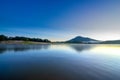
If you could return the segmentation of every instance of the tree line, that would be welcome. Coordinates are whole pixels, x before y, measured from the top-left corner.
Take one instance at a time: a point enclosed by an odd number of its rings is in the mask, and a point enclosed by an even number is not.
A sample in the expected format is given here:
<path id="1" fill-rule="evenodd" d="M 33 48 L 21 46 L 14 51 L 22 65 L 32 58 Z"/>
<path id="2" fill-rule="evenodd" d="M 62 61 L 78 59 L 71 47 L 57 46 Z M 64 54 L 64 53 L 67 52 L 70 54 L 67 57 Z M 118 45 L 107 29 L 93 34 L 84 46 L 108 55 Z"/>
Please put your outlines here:
<path id="1" fill-rule="evenodd" d="M 23 37 L 20 36 L 10 37 L 4 35 L 0 35 L 0 41 L 15 40 L 20 41 L 28 41 L 41 42 L 52 42 L 50 40 L 46 39 L 35 38 Z"/>

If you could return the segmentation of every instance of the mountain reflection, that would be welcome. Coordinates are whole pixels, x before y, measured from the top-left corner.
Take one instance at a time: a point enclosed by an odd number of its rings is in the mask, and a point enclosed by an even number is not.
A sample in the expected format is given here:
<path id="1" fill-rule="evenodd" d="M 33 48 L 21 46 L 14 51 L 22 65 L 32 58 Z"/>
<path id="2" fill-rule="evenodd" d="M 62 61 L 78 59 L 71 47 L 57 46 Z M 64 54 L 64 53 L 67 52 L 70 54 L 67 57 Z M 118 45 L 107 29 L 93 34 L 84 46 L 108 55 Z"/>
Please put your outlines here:
<path id="1" fill-rule="evenodd" d="M 18 52 L 22 51 L 35 50 L 40 50 L 45 49 L 46 50 L 53 47 L 50 46 L 50 44 L 46 44 L 34 45 L 21 45 L 23 44 L 19 45 L 15 45 L 9 44 L 10 45 L 0 44 L 0 54 L 1 54 L 7 51 L 11 51 Z M 59 48 L 60 50 L 61 47 L 70 48 L 78 52 L 85 51 L 83 50 L 88 50 L 94 47 L 95 47 L 95 45 L 91 45 L 87 44 L 89 45 L 83 44 L 68 44 L 70 45 L 65 46 L 67 45 L 58 46 L 60 45 L 55 46 L 57 45 L 51 45 L 55 47 L 55 48 Z"/>
<path id="2" fill-rule="evenodd" d="M 70 47 L 76 51 L 79 52 L 86 50 L 88 50 L 94 47 L 95 47 L 95 45 L 91 45 L 87 44 L 89 45 L 85 44 L 86 45 L 82 44 L 77 45 L 79 44 L 72 44 L 74 45 L 69 45 L 69 47 Z"/>
<path id="3" fill-rule="evenodd" d="M 0 47 L 0 54 L 1 54 L 7 51 L 12 51 L 16 52 L 21 51 L 27 51 L 33 49 L 31 50 L 35 50 L 48 49 L 50 45 L 51 44 L 47 44 L 33 45 L 7 45 L 1 44 Z"/>

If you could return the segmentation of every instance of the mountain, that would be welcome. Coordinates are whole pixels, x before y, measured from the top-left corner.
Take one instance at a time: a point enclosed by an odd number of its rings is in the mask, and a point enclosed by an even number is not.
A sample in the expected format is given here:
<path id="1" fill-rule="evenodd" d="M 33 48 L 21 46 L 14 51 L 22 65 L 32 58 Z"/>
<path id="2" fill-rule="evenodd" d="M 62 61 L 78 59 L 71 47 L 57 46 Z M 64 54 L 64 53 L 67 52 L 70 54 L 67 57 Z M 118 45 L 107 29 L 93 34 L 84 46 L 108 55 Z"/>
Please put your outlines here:
<path id="1" fill-rule="evenodd" d="M 67 41 L 65 42 L 70 43 L 98 43 L 100 41 L 86 37 L 78 36 L 74 38 Z"/>
<path id="2" fill-rule="evenodd" d="M 104 41 L 100 43 L 102 44 L 120 44 L 120 40 L 113 40 L 109 41 Z"/>

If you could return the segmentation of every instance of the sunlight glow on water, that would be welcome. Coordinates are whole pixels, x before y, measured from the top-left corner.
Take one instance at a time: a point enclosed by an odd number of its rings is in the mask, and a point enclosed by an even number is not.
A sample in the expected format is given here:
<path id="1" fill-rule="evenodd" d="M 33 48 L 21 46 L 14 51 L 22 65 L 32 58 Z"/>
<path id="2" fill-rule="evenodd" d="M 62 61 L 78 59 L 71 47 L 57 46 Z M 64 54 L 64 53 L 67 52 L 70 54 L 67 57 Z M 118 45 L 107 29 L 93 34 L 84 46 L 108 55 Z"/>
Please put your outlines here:
<path id="1" fill-rule="evenodd" d="M 93 52 L 97 52 L 95 53 L 103 55 L 113 56 L 120 57 L 120 45 L 100 45 L 90 50 Z"/>

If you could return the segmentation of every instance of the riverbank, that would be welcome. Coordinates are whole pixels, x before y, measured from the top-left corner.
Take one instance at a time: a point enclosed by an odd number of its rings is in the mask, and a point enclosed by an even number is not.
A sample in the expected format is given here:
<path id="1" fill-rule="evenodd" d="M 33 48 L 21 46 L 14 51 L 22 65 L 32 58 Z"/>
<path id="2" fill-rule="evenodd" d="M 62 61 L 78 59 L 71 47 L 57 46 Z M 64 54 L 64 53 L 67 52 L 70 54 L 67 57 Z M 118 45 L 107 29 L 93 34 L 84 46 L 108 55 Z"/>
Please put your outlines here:
<path id="1" fill-rule="evenodd" d="M 15 41 L 10 40 L 8 41 L 1 41 L 0 44 L 51 44 L 47 42 L 40 42 L 28 41 L 19 41 L 15 40 Z"/>

